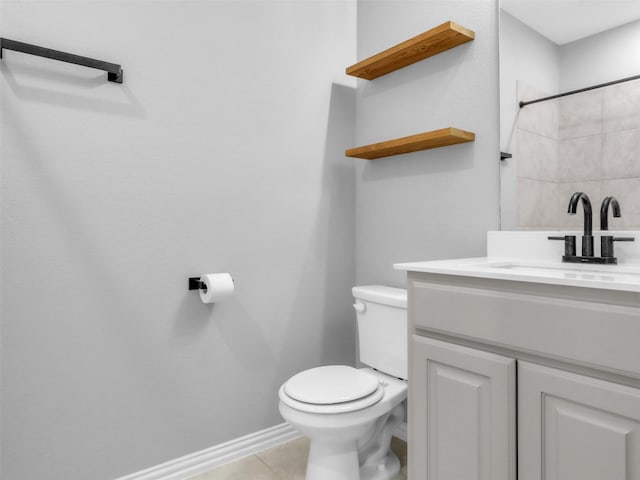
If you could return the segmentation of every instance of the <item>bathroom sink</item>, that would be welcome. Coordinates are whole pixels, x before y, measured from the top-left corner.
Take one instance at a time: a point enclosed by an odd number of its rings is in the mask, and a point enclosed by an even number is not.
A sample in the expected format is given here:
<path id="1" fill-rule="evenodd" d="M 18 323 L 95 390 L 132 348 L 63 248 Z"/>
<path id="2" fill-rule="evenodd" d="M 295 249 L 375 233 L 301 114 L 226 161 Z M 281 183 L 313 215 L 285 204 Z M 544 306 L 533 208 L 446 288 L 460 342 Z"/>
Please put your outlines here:
<path id="1" fill-rule="evenodd" d="M 626 243 L 616 246 L 618 265 L 575 263 L 562 263 L 563 247 L 561 242 L 549 241 L 548 237 L 558 233 L 549 231 L 514 232 L 500 231 L 487 233 L 487 255 L 482 257 L 395 264 L 395 268 L 401 270 L 516 281 L 636 292 L 640 292 L 640 241 Z M 610 232 L 618 236 L 632 236 L 640 239 L 640 231 Z M 579 236 L 581 232 L 572 232 Z M 599 247 L 595 253 L 599 255 Z"/>
<path id="2" fill-rule="evenodd" d="M 515 260 L 509 260 L 505 261 L 488 261 L 484 265 L 476 263 L 471 265 L 472 268 L 481 268 L 494 269 L 498 271 L 506 271 L 514 275 L 561 278 L 570 279 L 579 279 L 591 281 L 614 282 L 636 283 L 640 285 L 640 269 L 634 267 L 615 265 L 607 265 L 559 263 L 550 263 L 522 262 Z"/>
<path id="3" fill-rule="evenodd" d="M 537 274 L 547 274 L 551 271 L 558 272 L 568 275 L 602 275 L 619 274 L 640 275 L 640 268 L 627 266 L 617 265 L 579 264 L 564 263 L 524 262 L 516 260 L 509 260 L 501 261 L 491 260 L 484 263 L 473 263 L 469 266 L 487 268 L 511 270 L 515 272 Z"/>
<path id="4" fill-rule="evenodd" d="M 395 265 L 396 269 L 433 273 L 538 283 L 627 291 L 640 292 L 640 265 L 591 265 L 516 259 L 503 259 L 488 257 L 479 258 L 446 260 L 400 264 Z"/>

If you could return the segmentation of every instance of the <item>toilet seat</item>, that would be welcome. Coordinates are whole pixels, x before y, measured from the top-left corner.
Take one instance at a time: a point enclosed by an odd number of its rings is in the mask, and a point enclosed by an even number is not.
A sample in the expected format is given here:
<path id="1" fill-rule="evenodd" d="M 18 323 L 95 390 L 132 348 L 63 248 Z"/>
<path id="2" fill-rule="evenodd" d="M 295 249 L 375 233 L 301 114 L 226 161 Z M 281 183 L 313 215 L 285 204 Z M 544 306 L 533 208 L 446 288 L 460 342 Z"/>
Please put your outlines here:
<path id="1" fill-rule="evenodd" d="M 280 398 L 286 404 L 295 409 L 311 413 L 341 413 L 354 411 L 366 408 L 380 401 L 384 394 L 384 389 L 377 377 L 365 371 L 342 365 L 334 365 L 314 368 L 301 372 L 294 376 L 280 388 Z"/>
<path id="2" fill-rule="evenodd" d="M 346 365 L 333 365 L 314 368 L 303 371 L 290 378 L 284 385 L 286 394 L 296 400 L 307 403 L 320 404 L 333 404 L 354 401 L 370 395 L 376 391 L 380 382 L 376 377 L 365 372 Z"/>

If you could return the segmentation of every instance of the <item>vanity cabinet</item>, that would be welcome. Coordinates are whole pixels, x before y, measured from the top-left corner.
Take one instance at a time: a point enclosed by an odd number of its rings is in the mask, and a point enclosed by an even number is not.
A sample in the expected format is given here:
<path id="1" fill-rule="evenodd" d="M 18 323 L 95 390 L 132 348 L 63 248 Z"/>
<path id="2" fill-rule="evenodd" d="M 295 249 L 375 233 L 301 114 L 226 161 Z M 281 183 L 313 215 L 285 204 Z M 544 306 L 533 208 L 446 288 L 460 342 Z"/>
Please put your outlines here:
<path id="1" fill-rule="evenodd" d="M 468 277 L 409 272 L 410 367 L 409 382 L 409 479 L 440 480 L 640 480 L 640 347 L 640 300 L 635 293 Z"/>
<path id="2" fill-rule="evenodd" d="M 640 480 L 640 389 L 601 380 L 523 361 L 518 363 L 518 386 L 519 480 L 603 480 Z"/>
<path id="3" fill-rule="evenodd" d="M 410 396 L 410 460 L 413 466 L 408 478 L 441 480 L 448 479 L 508 480 L 515 478 L 515 361 L 510 358 L 439 341 L 426 337 L 414 336 L 411 347 Z"/>

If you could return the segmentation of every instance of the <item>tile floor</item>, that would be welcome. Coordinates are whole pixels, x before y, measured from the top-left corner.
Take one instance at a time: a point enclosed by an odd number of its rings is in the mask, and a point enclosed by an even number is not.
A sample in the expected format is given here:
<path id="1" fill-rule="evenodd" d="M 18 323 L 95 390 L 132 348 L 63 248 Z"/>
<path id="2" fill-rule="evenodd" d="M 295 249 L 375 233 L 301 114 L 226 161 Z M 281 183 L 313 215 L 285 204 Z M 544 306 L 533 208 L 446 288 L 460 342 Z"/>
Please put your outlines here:
<path id="1" fill-rule="evenodd" d="M 309 446 L 309 440 L 303 437 L 259 453 L 193 477 L 189 480 L 304 480 L 306 463 Z M 407 480 L 406 469 L 406 442 L 393 437 L 391 448 L 398 455 L 403 468 L 393 480 Z"/>

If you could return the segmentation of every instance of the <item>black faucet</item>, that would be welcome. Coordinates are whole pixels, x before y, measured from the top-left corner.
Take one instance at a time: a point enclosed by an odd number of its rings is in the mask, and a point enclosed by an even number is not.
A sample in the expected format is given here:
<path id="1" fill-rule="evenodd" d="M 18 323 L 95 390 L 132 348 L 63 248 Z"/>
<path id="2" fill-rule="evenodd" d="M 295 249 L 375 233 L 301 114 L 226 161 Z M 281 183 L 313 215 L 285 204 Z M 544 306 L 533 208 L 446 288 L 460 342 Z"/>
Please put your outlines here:
<path id="1" fill-rule="evenodd" d="M 594 257 L 594 251 L 592 225 L 592 207 L 588 196 L 583 192 L 575 192 L 572 196 L 569 202 L 568 211 L 571 215 L 576 214 L 578 202 L 582 201 L 584 216 L 584 234 L 582 238 L 582 256 L 576 256 L 576 235 L 552 236 L 547 237 L 550 240 L 564 240 L 565 251 L 562 261 L 572 263 L 607 264 L 617 264 L 617 259 L 614 255 L 614 242 L 619 241 L 635 241 L 635 237 L 615 237 L 611 235 L 601 235 L 601 257 Z M 620 205 L 614 196 L 606 196 L 602 203 L 600 213 L 601 230 L 605 232 L 608 230 L 608 213 L 610 206 L 614 217 L 621 217 Z"/>
<path id="2" fill-rule="evenodd" d="M 606 196 L 603 200 L 600 211 L 600 223 L 601 227 L 600 230 L 604 231 L 608 231 L 608 212 L 610 205 L 613 212 L 613 216 L 617 218 L 621 217 L 621 212 L 619 204 L 615 197 L 611 196 Z"/>
<path id="3" fill-rule="evenodd" d="M 584 217 L 584 231 L 582 239 L 582 257 L 593 257 L 594 253 L 593 245 L 592 224 L 592 209 L 589 197 L 583 192 L 575 192 L 570 199 L 568 207 L 568 213 L 571 215 L 576 214 L 578 202 L 580 199 L 582 202 Z"/>
<path id="4" fill-rule="evenodd" d="M 613 216 L 617 218 L 621 217 L 621 211 L 619 203 L 614 196 L 608 196 L 603 199 L 600 212 L 600 219 L 601 231 L 608 231 L 608 213 L 610 205 L 613 212 Z M 611 235 L 601 235 L 601 256 L 604 258 L 611 259 L 611 263 L 617 263 L 617 260 L 614 255 L 614 241 L 635 241 L 634 237 L 615 237 Z"/>

